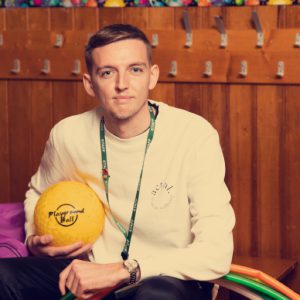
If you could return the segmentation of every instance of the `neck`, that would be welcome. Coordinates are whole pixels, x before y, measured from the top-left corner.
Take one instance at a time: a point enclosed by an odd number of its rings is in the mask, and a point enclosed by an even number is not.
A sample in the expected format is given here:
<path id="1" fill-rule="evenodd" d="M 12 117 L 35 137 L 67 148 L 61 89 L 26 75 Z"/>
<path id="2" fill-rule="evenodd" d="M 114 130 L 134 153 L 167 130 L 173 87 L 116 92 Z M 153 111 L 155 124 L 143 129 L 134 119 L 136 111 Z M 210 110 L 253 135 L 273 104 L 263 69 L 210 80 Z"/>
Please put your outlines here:
<path id="1" fill-rule="evenodd" d="M 149 128 L 150 121 L 150 117 L 148 109 L 148 105 L 147 104 L 146 109 L 144 114 L 139 114 L 139 118 L 137 115 L 129 118 L 127 119 L 116 119 L 111 117 L 105 116 L 104 115 L 105 125 L 106 127 L 111 133 L 120 138 L 125 139 L 131 138 L 143 133 L 144 132 Z"/>

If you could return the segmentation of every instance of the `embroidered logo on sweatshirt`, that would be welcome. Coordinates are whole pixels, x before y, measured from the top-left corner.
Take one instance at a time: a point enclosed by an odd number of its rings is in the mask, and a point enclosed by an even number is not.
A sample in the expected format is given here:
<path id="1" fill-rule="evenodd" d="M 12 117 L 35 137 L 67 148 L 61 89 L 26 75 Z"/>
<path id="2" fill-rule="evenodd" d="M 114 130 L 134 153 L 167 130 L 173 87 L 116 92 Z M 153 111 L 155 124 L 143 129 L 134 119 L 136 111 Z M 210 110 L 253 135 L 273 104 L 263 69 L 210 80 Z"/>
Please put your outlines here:
<path id="1" fill-rule="evenodd" d="M 163 209 L 170 205 L 174 197 L 173 194 L 173 189 L 174 187 L 163 181 L 158 184 L 152 189 L 151 194 L 151 204 L 154 209 Z"/>

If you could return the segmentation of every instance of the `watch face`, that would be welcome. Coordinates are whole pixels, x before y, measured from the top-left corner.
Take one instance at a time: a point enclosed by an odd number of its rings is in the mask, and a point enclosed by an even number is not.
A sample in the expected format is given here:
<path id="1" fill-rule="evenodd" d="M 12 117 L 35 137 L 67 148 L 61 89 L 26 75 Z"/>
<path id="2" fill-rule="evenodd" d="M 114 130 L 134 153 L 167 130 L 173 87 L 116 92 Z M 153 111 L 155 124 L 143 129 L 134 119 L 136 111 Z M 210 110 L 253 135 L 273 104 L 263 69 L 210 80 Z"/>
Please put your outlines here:
<path id="1" fill-rule="evenodd" d="M 130 271 L 135 269 L 138 268 L 138 265 L 137 261 L 133 260 L 126 260 L 124 263 L 125 265 L 129 270 Z"/>

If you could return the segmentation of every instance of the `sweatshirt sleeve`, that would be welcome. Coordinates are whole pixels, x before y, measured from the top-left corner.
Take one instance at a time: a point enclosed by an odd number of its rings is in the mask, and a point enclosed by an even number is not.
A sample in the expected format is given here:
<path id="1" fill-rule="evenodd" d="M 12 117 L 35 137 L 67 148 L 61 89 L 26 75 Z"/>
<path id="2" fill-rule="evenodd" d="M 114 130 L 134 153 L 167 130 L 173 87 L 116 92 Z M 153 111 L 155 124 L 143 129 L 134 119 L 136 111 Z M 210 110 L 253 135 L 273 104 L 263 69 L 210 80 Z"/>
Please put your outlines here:
<path id="1" fill-rule="evenodd" d="M 191 228 L 193 239 L 191 243 L 184 248 L 177 248 L 169 251 L 163 255 L 154 255 L 150 257 L 136 257 L 140 265 L 141 271 L 141 279 L 151 276 L 162 275 L 167 275 L 182 279 L 206 280 L 210 280 L 218 278 L 229 272 L 231 263 L 233 250 L 233 239 L 232 232 L 235 222 L 235 218 L 233 210 L 230 204 L 230 195 L 224 181 L 225 171 L 225 166 L 217 132 L 214 129 L 204 141 L 195 145 L 186 157 L 185 165 L 189 168 L 187 185 L 191 219 Z"/>
<path id="2" fill-rule="evenodd" d="M 67 168 L 65 166 L 65 161 L 62 157 L 60 150 L 59 153 L 57 149 L 59 142 L 57 131 L 57 127 L 55 127 L 51 130 L 49 138 L 46 144 L 42 158 L 39 167 L 37 171 L 32 177 L 30 181 L 28 187 L 30 188 L 26 191 L 24 204 L 25 212 L 25 224 L 26 240 L 30 235 L 34 234 L 34 221 L 33 219 L 35 206 L 42 192 L 48 187 L 53 184 L 66 179 Z"/>

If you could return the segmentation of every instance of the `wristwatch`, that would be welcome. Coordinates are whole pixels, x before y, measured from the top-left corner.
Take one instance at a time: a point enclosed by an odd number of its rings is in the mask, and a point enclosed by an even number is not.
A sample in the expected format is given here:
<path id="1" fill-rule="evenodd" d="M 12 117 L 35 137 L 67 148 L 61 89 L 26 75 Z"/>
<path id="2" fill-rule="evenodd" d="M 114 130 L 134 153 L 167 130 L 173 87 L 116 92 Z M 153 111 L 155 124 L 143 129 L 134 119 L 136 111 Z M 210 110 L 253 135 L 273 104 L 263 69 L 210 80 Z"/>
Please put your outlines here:
<path id="1" fill-rule="evenodd" d="M 137 279 L 137 273 L 139 269 L 139 265 L 137 261 L 133 259 L 128 259 L 123 262 L 123 265 L 130 274 L 129 286 L 130 285 L 136 283 Z"/>

